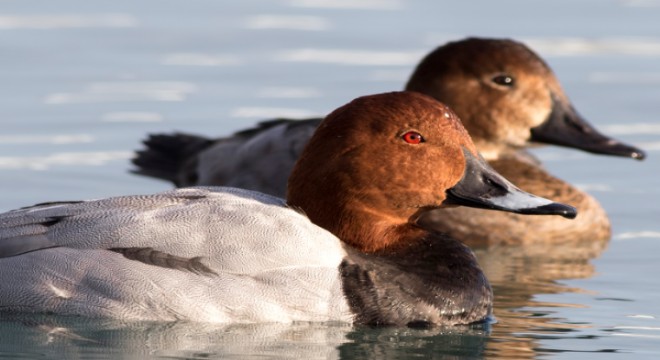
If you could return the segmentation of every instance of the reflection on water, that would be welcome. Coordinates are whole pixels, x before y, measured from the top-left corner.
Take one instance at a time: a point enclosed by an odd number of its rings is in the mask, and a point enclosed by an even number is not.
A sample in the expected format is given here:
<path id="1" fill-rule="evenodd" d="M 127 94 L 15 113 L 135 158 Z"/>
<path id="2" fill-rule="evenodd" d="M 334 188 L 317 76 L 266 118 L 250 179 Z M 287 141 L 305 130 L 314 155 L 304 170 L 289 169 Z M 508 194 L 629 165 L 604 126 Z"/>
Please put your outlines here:
<path id="1" fill-rule="evenodd" d="M 504 359 L 518 359 L 536 358 L 541 351 L 538 339 L 551 339 L 554 334 L 564 334 L 590 326 L 586 324 L 570 324 L 567 319 L 553 317 L 551 312 L 540 312 L 537 308 L 582 307 L 586 305 L 576 304 L 539 302 L 534 297 L 543 294 L 558 294 L 572 292 L 584 292 L 585 290 L 563 285 L 558 281 L 570 279 L 585 279 L 594 275 L 594 268 L 591 260 L 601 254 L 607 246 L 606 241 L 572 244 L 537 244 L 526 246 L 499 246 L 475 250 L 478 257 L 492 285 L 495 296 L 494 314 L 498 322 L 493 328 L 492 337 L 487 345 L 487 354 Z"/>
<path id="2" fill-rule="evenodd" d="M 322 31 L 327 30 L 331 27 L 327 20 L 322 17 L 310 16 L 293 16 L 271 15 L 258 15 L 246 19 L 245 24 L 245 28 L 250 29 L 257 29 L 261 30 L 266 29 L 284 29 L 310 31 Z"/>
<path id="3" fill-rule="evenodd" d="M 345 341 L 339 348 L 340 352 L 340 359 L 393 359 L 410 358 L 431 359 L 435 358 L 452 359 L 460 359 L 481 358 L 489 341 L 487 329 L 480 328 L 470 329 L 439 329 L 419 330 L 385 328 L 381 329 L 357 329 L 347 334 Z"/>
<path id="4" fill-rule="evenodd" d="M 297 359 L 316 359 L 337 358 L 337 347 L 344 342 L 350 327 L 343 325 L 313 324 L 299 324 L 217 325 L 194 323 L 123 323 L 115 321 L 42 316 L 22 317 L 0 323 L 0 332 L 10 337 L 4 339 L 0 353 L 23 354 L 29 357 L 43 355 L 53 358 L 87 358 L 94 354 L 105 354 L 109 358 L 133 358 L 156 357 L 179 358 L 250 358 L 271 357 Z"/>
<path id="5" fill-rule="evenodd" d="M 115 82 L 113 83 L 92 83 L 84 91 L 77 93 L 56 93 L 50 94 L 44 99 L 45 104 L 55 105 L 83 103 L 122 102 L 161 101 L 168 102 L 173 101 L 177 102 L 185 100 L 187 95 L 197 90 L 196 86 L 192 83 L 180 82 Z"/>
<path id="6" fill-rule="evenodd" d="M 374 10 L 397 10 L 404 7 L 404 2 L 401 0 L 363 0 L 359 1 L 347 0 L 288 0 L 289 5 L 296 7 L 328 9 L 351 9 Z"/>
<path id="7" fill-rule="evenodd" d="M 0 333 L 8 335 L 2 339 L 0 354 L 13 354 L 14 356 L 60 358 L 72 359 L 103 355 L 109 358 L 133 358 L 156 357 L 179 358 L 227 358 L 244 359 L 249 358 L 316 359 L 389 359 L 405 357 L 432 358 L 439 355 L 449 355 L 456 359 L 478 357 L 482 355 L 488 341 L 487 329 L 479 328 L 418 329 L 398 328 L 356 328 L 340 324 L 314 324 L 304 323 L 289 325 L 277 324 L 217 325 L 193 323 L 123 323 L 114 321 L 45 316 L 19 316 L 0 321 Z"/>
<path id="8" fill-rule="evenodd" d="M 384 52 L 368 51 L 345 49 L 321 49 L 307 48 L 280 52 L 275 56 L 275 60 L 289 62 L 318 63 L 326 63 L 344 65 L 375 66 L 380 66 L 413 65 L 419 61 L 425 53 L 421 51 L 409 52 Z"/>
<path id="9" fill-rule="evenodd" d="M 14 170 L 18 169 L 41 170 L 46 170 L 54 166 L 64 166 L 68 165 L 81 166 L 99 166 L 119 159 L 128 161 L 133 156 L 133 152 L 127 151 L 115 151 L 111 152 L 81 152 L 69 153 L 65 152 L 57 153 L 53 153 L 45 156 L 31 157 L 20 156 L 16 157 L 0 157 L 0 170 Z"/>
<path id="10" fill-rule="evenodd" d="M 43 30 L 50 29 L 77 28 L 128 28 L 138 26 L 138 21 L 134 16 L 127 14 L 80 15 L 76 14 L 54 15 L 0 15 L 0 29 L 39 29 Z"/>
<path id="11" fill-rule="evenodd" d="M 233 66 L 242 64 L 242 61 L 234 54 L 213 54 L 191 53 L 174 53 L 165 55 L 161 60 L 160 63 L 164 65 L 189 66 Z"/>
<path id="12" fill-rule="evenodd" d="M 294 108 L 268 107 L 239 107 L 232 110 L 231 115 L 232 117 L 241 118 L 248 118 L 257 117 L 266 118 L 274 113 L 281 114 L 280 117 L 299 118 L 317 117 L 317 113 L 309 110 Z"/>
<path id="13" fill-rule="evenodd" d="M 597 55 L 614 54 L 621 55 L 648 56 L 656 56 L 660 55 L 660 39 L 644 37 L 622 37 L 600 38 L 593 39 L 576 37 L 566 38 L 527 38 L 523 37 L 521 40 L 538 51 L 544 54 L 558 56 Z"/>

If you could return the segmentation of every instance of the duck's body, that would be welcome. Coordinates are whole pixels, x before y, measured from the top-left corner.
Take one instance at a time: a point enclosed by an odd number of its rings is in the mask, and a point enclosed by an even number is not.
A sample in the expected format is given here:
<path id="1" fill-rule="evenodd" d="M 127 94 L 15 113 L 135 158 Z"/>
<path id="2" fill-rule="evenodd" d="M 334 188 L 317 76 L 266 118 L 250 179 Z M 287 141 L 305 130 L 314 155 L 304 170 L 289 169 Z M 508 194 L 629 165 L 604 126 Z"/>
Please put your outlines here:
<path id="1" fill-rule="evenodd" d="M 601 242 L 610 238 L 610 221 L 600 204 L 590 195 L 551 175 L 524 150 L 533 140 L 577 148 L 592 152 L 643 158 L 643 152 L 601 135 L 576 113 L 552 72 L 543 60 L 522 44 L 508 40 L 482 39 L 466 39 L 439 47 L 422 60 L 406 85 L 406 89 L 428 94 L 448 105 L 460 116 L 479 151 L 493 167 L 506 173 L 508 178 L 525 190 L 556 201 L 574 204 L 582 215 L 574 221 L 528 217 L 506 213 L 493 214 L 475 209 L 450 209 L 446 217 L 441 212 L 428 218 L 443 220 L 436 222 L 428 221 L 424 224 L 433 230 L 450 233 L 456 238 L 470 245 L 519 244 L 539 242 L 576 241 L 587 239 Z M 148 150 L 140 151 L 133 162 L 138 166 L 137 173 L 167 180 L 178 186 L 207 185 L 235 186 L 285 196 L 287 179 L 305 144 L 322 119 L 292 120 L 278 119 L 261 123 L 258 127 L 246 130 L 227 138 L 211 139 L 187 134 L 155 135 L 145 141 Z M 539 228 L 548 229 L 540 233 Z"/>
<path id="2" fill-rule="evenodd" d="M 222 322 L 271 322 L 351 320 L 352 316 L 343 295 L 338 270 L 347 254 L 336 237 L 311 223 L 303 216 L 285 207 L 283 200 L 260 193 L 228 188 L 189 188 L 148 196 L 120 197 L 96 201 L 38 206 L 6 213 L 0 217 L 0 233 L 5 251 L 10 241 L 17 244 L 19 255 L 1 259 L 0 306 L 2 310 L 38 311 L 69 315 L 101 316 L 134 320 L 184 320 Z M 287 286 L 273 286 L 273 282 Z"/>
<path id="3" fill-rule="evenodd" d="M 154 195 L 120 197 L 94 201 L 40 205 L 3 214 L 0 218 L 3 255 L 9 255 L 11 242 L 17 255 L 1 260 L 0 311 L 41 312 L 134 320 L 170 321 L 177 320 L 230 323 L 263 322 L 332 321 L 403 325 L 416 322 L 440 324 L 469 323 L 483 319 L 490 310 L 490 289 L 471 252 L 467 247 L 440 235 L 416 243 L 424 248 L 413 247 L 394 256 L 363 254 L 346 245 L 330 233 L 313 224 L 303 215 L 287 207 L 282 199 L 251 191 L 229 188 L 186 188 Z M 480 293 L 448 300 L 454 275 L 460 271 L 462 281 L 476 281 Z M 454 253 L 462 266 L 440 275 L 432 264 L 445 263 L 446 253 Z M 416 288 L 413 293 L 427 298 L 416 307 L 401 306 L 417 302 L 406 287 Z M 482 306 L 470 303 L 475 298 Z M 462 309 L 476 309 L 468 314 Z"/>
<path id="4" fill-rule="evenodd" d="M 416 220 L 430 209 L 459 204 L 532 214 L 556 214 L 575 218 L 574 209 L 520 191 L 483 163 L 457 117 L 445 106 L 424 95 L 403 92 L 359 98 L 331 113 L 314 134 L 290 177 L 288 201 L 252 191 L 227 188 L 185 188 L 154 195 L 116 197 L 95 201 L 47 203 L 0 214 L 0 310 L 118 318 L 128 320 L 183 320 L 230 323 L 247 322 L 341 321 L 361 324 L 413 326 L 468 324 L 486 320 L 492 308 L 492 290 L 469 247 L 454 239 L 418 226 Z"/>

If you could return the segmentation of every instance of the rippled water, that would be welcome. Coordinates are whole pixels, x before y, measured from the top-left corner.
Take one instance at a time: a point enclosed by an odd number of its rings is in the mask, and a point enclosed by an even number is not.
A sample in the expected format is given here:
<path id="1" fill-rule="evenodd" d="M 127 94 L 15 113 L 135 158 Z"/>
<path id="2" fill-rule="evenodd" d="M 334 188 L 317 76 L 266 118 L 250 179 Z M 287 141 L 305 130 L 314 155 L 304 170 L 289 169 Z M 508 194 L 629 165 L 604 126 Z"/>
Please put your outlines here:
<path id="1" fill-rule="evenodd" d="M 0 2 L 0 79 L 0 211 L 44 201 L 89 198 L 164 190 L 169 185 L 128 174 L 131 152 L 148 132 L 179 130 L 215 135 L 228 134 L 268 117 L 321 115 L 355 97 L 366 94 L 401 89 L 416 62 L 436 45 L 469 35 L 511 37 L 523 40 L 548 60 L 580 112 L 603 131 L 647 149 L 650 157 L 642 163 L 547 147 L 536 152 L 551 171 L 597 196 L 612 218 L 614 235 L 609 243 L 478 250 L 478 255 L 494 286 L 496 323 L 487 328 L 425 330 L 355 328 L 343 325 L 323 324 L 215 326 L 185 323 L 134 323 L 37 316 L 21 316 L 0 318 L 0 358 L 144 358 L 427 358 L 576 358 L 657 359 L 660 355 L 660 237 L 658 176 L 660 169 L 660 0 L 601 1 L 491 1 L 464 2 L 385 0 L 169 1 L 158 0 L 97 2 L 78 0 L 55 1 L 7 0 Z"/>

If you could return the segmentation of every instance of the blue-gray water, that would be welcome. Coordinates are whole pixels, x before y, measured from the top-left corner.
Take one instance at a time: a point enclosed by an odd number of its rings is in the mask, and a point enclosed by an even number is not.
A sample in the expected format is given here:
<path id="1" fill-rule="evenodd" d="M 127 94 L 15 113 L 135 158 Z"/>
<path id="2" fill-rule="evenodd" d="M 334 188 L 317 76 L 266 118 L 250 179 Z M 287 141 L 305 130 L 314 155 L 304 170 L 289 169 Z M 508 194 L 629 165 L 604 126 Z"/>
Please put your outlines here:
<path id="1" fill-rule="evenodd" d="M 613 239 L 606 245 L 492 249 L 478 254 L 496 290 L 496 323 L 489 329 L 366 329 L 324 324 L 213 326 L 202 324 L 124 324 L 111 321 L 22 316 L 0 319 L 0 358 L 137 358 L 150 357 L 187 358 L 447 358 L 658 359 L 660 355 L 660 195 L 657 187 L 660 159 L 660 0 L 520 1 L 294 0 L 258 1 L 165 0 L 65 1 L 5 0 L 0 2 L 0 125 L 0 211 L 44 201 L 97 198 L 121 194 L 153 192 L 170 188 L 167 184 L 128 174 L 130 155 L 147 133 L 178 130 L 214 135 L 224 135 L 270 117 L 321 115 L 359 95 L 400 89 L 420 57 L 443 42 L 469 36 L 511 37 L 525 41 L 551 64 L 578 110 L 604 132 L 647 149 L 649 156 L 644 162 L 593 155 L 550 147 L 535 151 L 551 172 L 591 192 L 601 201 L 613 221 Z"/>

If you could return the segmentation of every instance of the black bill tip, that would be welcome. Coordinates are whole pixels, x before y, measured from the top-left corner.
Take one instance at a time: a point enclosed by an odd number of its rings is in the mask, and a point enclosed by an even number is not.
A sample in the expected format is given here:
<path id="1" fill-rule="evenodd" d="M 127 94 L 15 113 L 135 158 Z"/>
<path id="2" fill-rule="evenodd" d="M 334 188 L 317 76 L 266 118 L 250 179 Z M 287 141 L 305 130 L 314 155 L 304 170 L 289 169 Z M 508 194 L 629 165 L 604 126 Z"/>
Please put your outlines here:
<path id="1" fill-rule="evenodd" d="M 552 203 L 534 208 L 524 209 L 520 209 L 518 212 L 522 214 L 547 215 L 558 215 L 568 219 L 575 219 L 577 215 L 577 209 L 571 206 L 559 203 Z"/>
<path id="2" fill-rule="evenodd" d="M 544 123 L 535 127 L 530 130 L 530 140 L 537 142 L 556 145 L 578 149 L 596 154 L 615 156 L 626 157 L 638 160 L 643 160 L 646 156 L 644 151 L 636 147 L 621 142 L 601 133 L 577 113 L 573 107 L 568 102 L 560 100 L 556 95 L 551 94 L 553 101 L 552 111 Z"/>
<path id="3" fill-rule="evenodd" d="M 643 151 L 639 149 L 637 149 L 631 153 L 630 156 L 632 158 L 636 160 L 644 160 L 646 157 L 646 153 Z"/>

